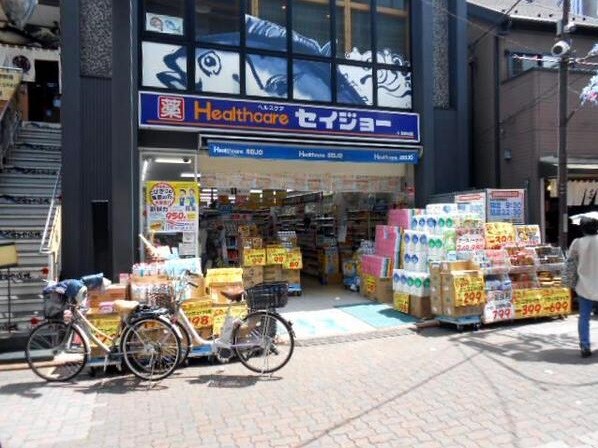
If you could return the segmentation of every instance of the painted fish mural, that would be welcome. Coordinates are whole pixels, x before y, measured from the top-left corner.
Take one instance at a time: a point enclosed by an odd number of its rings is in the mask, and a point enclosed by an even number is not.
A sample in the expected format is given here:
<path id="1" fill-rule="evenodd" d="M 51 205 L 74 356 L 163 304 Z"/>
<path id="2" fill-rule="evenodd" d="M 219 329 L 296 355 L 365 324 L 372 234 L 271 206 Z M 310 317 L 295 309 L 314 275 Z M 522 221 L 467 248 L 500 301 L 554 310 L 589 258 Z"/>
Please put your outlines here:
<path id="1" fill-rule="evenodd" d="M 339 103 L 362 105 L 373 105 L 373 76 L 371 68 L 339 64 L 336 74 L 331 72 L 329 63 L 295 59 L 293 63 L 293 94 L 296 99 L 331 102 L 331 76 L 337 76 L 337 99 Z M 171 89 L 185 89 L 187 81 L 187 48 L 173 45 L 145 42 L 143 50 L 143 84 L 150 87 L 163 87 Z M 195 90 L 204 93 L 240 93 L 239 55 L 235 52 L 200 48 L 195 50 Z M 246 90 L 249 95 L 277 98 L 288 98 L 287 58 L 252 54 L 248 54 L 246 61 Z M 411 73 L 398 69 L 382 69 L 377 71 L 378 101 L 380 106 L 411 109 Z M 246 15 L 246 44 L 248 48 L 276 50 L 286 48 L 287 30 L 283 27 L 262 19 Z M 322 46 L 317 41 L 293 32 L 293 46 L 296 52 L 307 55 L 330 56 L 331 52 L 330 42 Z M 235 45 L 239 42 L 239 33 L 224 33 L 203 37 L 208 43 Z M 377 56 L 379 61 L 390 64 L 409 66 L 403 57 L 383 49 Z M 373 58 L 371 52 L 360 53 L 357 48 L 347 55 L 348 60 L 369 61 Z"/>

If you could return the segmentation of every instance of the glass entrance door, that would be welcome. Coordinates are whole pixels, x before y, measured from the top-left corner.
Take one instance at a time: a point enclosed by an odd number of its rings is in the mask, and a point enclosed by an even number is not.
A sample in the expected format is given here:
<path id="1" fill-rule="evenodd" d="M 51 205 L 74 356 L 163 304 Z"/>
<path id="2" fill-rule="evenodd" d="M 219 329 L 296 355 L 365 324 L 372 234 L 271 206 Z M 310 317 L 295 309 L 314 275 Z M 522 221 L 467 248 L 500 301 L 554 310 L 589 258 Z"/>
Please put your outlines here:
<path id="1" fill-rule="evenodd" d="M 153 251 L 148 248 L 150 243 L 163 257 L 182 258 L 199 257 L 200 253 L 198 241 L 198 226 L 200 191 L 197 155 L 195 151 L 160 150 L 140 148 L 140 161 L 139 212 L 140 232 L 146 241 L 141 238 L 139 244 L 140 260 L 145 261 L 151 259 Z"/>

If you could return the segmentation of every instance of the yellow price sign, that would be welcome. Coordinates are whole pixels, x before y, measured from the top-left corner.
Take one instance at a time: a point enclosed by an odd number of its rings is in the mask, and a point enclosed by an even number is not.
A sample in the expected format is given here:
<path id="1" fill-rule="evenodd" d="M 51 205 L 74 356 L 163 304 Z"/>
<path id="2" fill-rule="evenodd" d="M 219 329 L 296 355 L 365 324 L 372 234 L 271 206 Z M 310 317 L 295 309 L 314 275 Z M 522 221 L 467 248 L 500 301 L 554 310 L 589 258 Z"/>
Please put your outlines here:
<path id="1" fill-rule="evenodd" d="M 94 335 L 103 343 L 110 346 L 111 341 L 120 333 L 121 320 L 119 316 L 112 314 L 108 315 L 102 315 L 88 316 L 89 321 L 101 334 L 94 331 Z M 91 341 L 91 345 L 96 346 L 92 339 Z"/>
<path id="2" fill-rule="evenodd" d="M 469 306 L 473 306 L 485 303 L 486 299 L 484 278 L 481 276 L 456 276 L 453 282 L 455 290 L 455 307 Z"/>
<path id="3" fill-rule="evenodd" d="M 292 251 L 286 253 L 285 261 L 284 259 L 283 264 L 283 269 L 296 270 L 302 269 L 303 265 L 302 264 L 302 255 L 300 251 Z"/>
<path id="4" fill-rule="evenodd" d="M 228 306 L 213 307 L 213 334 L 219 334 L 226 319 Z M 247 309 L 246 305 L 242 304 L 240 305 L 235 305 L 231 306 L 231 317 L 243 318 L 247 313 Z"/>
<path id="5" fill-rule="evenodd" d="M 212 300 L 207 301 L 193 301 L 182 303 L 182 308 L 195 329 L 210 327 L 213 322 L 213 317 Z"/>
<path id="6" fill-rule="evenodd" d="M 276 264 L 281 265 L 283 264 L 287 256 L 287 249 L 283 248 L 267 248 L 267 264 L 272 265 Z"/>
<path id="7" fill-rule="evenodd" d="M 515 242 L 515 229 L 513 224 L 501 222 L 491 222 L 485 224 L 486 245 L 486 249 L 500 249 L 506 245 L 511 244 Z"/>
<path id="8" fill-rule="evenodd" d="M 409 313 L 409 295 L 404 293 L 398 293 L 394 292 L 393 299 L 394 309 L 400 312 L 407 314 Z"/>
<path id="9" fill-rule="evenodd" d="M 266 266 L 266 249 L 248 249 L 243 252 L 243 260 L 244 266 L 250 267 L 255 266 Z"/>
<path id="10" fill-rule="evenodd" d="M 366 276 L 364 279 L 364 286 L 366 293 L 372 295 L 376 293 L 376 278 L 372 276 Z"/>

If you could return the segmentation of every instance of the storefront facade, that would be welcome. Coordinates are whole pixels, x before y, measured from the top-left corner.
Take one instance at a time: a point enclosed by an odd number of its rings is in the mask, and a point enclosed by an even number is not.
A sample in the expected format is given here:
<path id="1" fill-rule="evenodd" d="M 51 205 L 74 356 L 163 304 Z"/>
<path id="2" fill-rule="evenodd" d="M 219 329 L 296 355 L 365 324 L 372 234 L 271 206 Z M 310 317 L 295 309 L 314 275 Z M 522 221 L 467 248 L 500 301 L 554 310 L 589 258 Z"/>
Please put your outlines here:
<path id="1" fill-rule="evenodd" d="M 325 0 L 264 1 L 149 0 L 126 2 L 84 2 L 61 5 L 63 16 L 86 17 L 81 27 L 65 25 L 63 40 L 65 97 L 63 102 L 64 168 L 64 276 L 99 270 L 114 276 L 127 270 L 140 255 L 137 235 L 148 227 L 144 189 L 150 164 L 159 159 L 181 159 L 194 175 L 187 181 L 199 181 L 203 187 L 249 191 L 258 187 L 277 190 L 357 192 L 367 190 L 404 194 L 405 202 L 423 203 L 431 194 L 468 189 L 470 172 L 468 151 L 465 24 L 454 17 L 465 17 L 465 2 L 354 1 L 332 2 Z M 88 48 L 97 50 L 95 60 Z"/>

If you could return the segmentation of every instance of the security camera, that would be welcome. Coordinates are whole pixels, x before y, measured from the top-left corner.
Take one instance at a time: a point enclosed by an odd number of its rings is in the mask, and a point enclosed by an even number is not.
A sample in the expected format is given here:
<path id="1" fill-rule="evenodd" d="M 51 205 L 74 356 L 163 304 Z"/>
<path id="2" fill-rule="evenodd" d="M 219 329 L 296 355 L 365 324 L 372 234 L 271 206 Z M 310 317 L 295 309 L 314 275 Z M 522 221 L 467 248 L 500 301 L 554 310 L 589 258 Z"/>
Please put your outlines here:
<path id="1" fill-rule="evenodd" d="M 561 57 L 565 56 L 569 54 L 571 49 L 570 44 L 565 41 L 560 41 L 556 43 L 552 47 L 551 51 L 552 55 L 556 57 Z"/>

